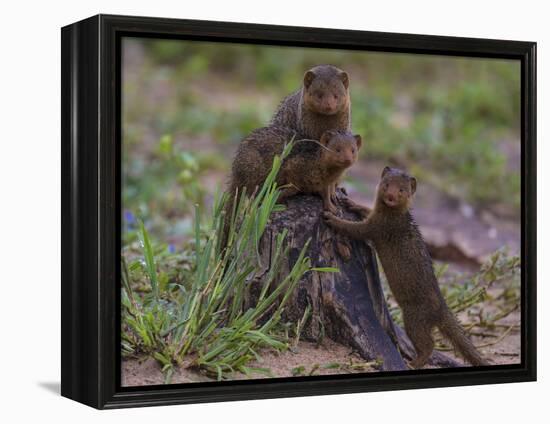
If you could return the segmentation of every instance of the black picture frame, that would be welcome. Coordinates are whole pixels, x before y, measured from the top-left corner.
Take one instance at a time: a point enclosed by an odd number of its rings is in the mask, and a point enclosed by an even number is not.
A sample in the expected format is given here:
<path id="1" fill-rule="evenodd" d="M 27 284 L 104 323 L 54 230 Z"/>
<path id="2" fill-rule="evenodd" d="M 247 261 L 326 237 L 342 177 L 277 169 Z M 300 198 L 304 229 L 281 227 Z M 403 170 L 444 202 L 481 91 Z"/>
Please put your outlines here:
<path id="1" fill-rule="evenodd" d="M 284 397 L 389 390 L 531 381 L 536 380 L 536 42 L 527 42 L 264 25 L 105 15 L 98 15 L 65 27 L 61 31 L 62 57 L 62 128 L 62 357 L 61 394 L 97 409 Z M 128 36 L 167 38 L 360 50 L 513 59 L 521 61 L 522 245 L 521 254 L 522 266 L 521 285 L 522 301 L 521 364 L 482 368 L 467 368 L 375 373 L 368 375 L 326 376 L 161 386 L 122 388 L 120 384 L 120 277 L 121 104 L 121 37 Z"/>

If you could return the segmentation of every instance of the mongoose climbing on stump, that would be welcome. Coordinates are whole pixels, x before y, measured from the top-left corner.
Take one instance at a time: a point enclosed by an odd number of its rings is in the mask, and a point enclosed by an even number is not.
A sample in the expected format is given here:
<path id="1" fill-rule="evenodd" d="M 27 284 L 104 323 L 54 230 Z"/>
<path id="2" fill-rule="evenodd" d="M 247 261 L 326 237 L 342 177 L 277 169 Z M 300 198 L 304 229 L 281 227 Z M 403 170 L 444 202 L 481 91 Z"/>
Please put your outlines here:
<path id="1" fill-rule="evenodd" d="M 475 366 L 488 365 L 474 346 L 453 314 L 449 309 L 441 293 L 433 268 L 433 264 L 422 236 L 410 212 L 410 205 L 417 186 L 416 179 L 400 170 L 385 167 L 377 191 L 375 204 L 372 210 L 360 206 L 348 199 L 343 200 L 349 210 L 359 213 L 363 221 L 357 222 L 343 220 L 328 212 L 324 213 L 325 222 L 340 233 L 354 239 L 369 240 L 373 243 L 387 278 L 391 290 L 402 311 L 405 329 L 416 350 L 416 358 L 410 363 L 413 368 L 423 367 L 434 350 L 433 328 L 437 327 L 467 361 Z"/>

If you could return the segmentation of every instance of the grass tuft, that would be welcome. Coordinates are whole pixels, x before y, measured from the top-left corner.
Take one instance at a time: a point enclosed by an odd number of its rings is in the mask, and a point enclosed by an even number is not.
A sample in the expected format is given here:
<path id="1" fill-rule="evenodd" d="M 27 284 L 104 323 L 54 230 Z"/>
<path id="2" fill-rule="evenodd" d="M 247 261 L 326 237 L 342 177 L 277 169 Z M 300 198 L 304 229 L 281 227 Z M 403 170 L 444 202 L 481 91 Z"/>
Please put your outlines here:
<path id="1" fill-rule="evenodd" d="M 264 272 L 259 255 L 258 245 L 276 205 L 280 193 L 275 181 L 283 159 L 293 146 L 290 142 L 282 154 L 274 160 L 273 167 L 263 186 L 253 198 L 241 195 L 235 205 L 230 225 L 232 229 L 226 248 L 221 249 L 220 244 L 224 224 L 223 209 L 228 195 L 223 195 L 214 203 L 211 222 L 206 227 L 201 224 L 201 207 L 195 206 L 194 238 L 193 242 L 194 254 L 187 258 L 189 267 L 186 281 L 160 284 L 160 272 L 156 259 L 163 254 L 157 252 L 142 221 L 139 226 L 138 236 L 142 253 L 128 263 L 123 258 L 122 311 L 123 323 L 122 349 L 125 356 L 151 356 L 159 363 L 168 383 L 176 366 L 197 368 L 220 380 L 235 372 L 249 374 L 252 370 L 247 364 L 258 357 L 258 349 L 269 348 L 280 352 L 288 349 L 293 340 L 279 330 L 285 305 L 299 281 L 308 272 L 334 271 L 330 269 L 313 268 L 306 254 L 308 244 L 304 245 L 290 273 L 282 276 L 270 271 L 264 279 L 264 285 L 256 306 L 246 309 L 244 300 L 248 283 Z M 271 257 L 272 270 L 277 270 L 279 263 L 289 254 L 285 243 L 286 231 L 277 235 L 276 248 Z M 138 290 L 140 278 L 144 275 L 150 290 Z"/>

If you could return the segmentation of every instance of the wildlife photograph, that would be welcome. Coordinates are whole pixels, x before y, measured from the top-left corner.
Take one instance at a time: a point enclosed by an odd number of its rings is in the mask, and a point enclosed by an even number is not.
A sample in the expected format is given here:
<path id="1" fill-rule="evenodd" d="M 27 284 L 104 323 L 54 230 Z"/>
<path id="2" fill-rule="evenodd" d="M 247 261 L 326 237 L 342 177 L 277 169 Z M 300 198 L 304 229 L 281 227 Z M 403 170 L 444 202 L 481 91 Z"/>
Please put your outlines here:
<path id="1" fill-rule="evenodd" d="M 521 66 L 518 60 L 132 37 L 121 39 L 121 185 L 120 382 L 123 387 L 284 378 L 325 378 L 336 375 L 398 372 L 419 374 L 435 369 L 495 367 L 522 363 L 521 276 Z"/>

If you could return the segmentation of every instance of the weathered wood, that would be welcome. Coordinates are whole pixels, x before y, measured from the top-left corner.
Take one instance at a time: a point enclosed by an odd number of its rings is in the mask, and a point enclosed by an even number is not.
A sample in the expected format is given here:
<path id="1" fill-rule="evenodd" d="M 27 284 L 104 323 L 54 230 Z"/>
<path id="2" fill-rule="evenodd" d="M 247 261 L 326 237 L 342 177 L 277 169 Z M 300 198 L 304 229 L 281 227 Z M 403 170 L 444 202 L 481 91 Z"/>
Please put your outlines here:
<path id="1" fill-rule="evenodd" d="M 288 199 L 286 210 L 273 215 L 260 244 L 260 255 L 267 270 L 276 235 L 284 229 L 289 231 L 285 242 L 290 246 L 289 256 L 283 263 L 280 272 L 282 276 L 291 269 L 305 243 L 311 239 L 307 254 L 315 267 L 336 267 L 341 271 L 337 273 L 310 272 L 302 279 L 285 308 L 285 319 L 297 322 L 302 318 L 309 304 L 311 315 L 302 331 L 302 337 L 308 340 L 318 340 L 325 336 L 354 349 L 367 361 L 379 360 L 381 370 L 403 370 L 408 369 L 404 358 L 411 359 L 414 355 L 414 350 L 404 331 L 394 324 L 388 311 L 379 276 L 375 254 L 367 243 L 345 239 L 323 223 L 321 199 L 315 196 L 300 195 Z M 449 367 L 458 366 L 457 362 L 437 352 L 431 359 L 431 364 Z M 250 284 L 247 302 L 253 303 L 262 286 L 261 277 Z M 351 247 L 352 257 L 347 261 L 341 256 L 341 244 Z M 347 219 L 358 219 L 340 207 L 340 214 Z M 338 197 L 345 195 L 339 191 Z"/>

